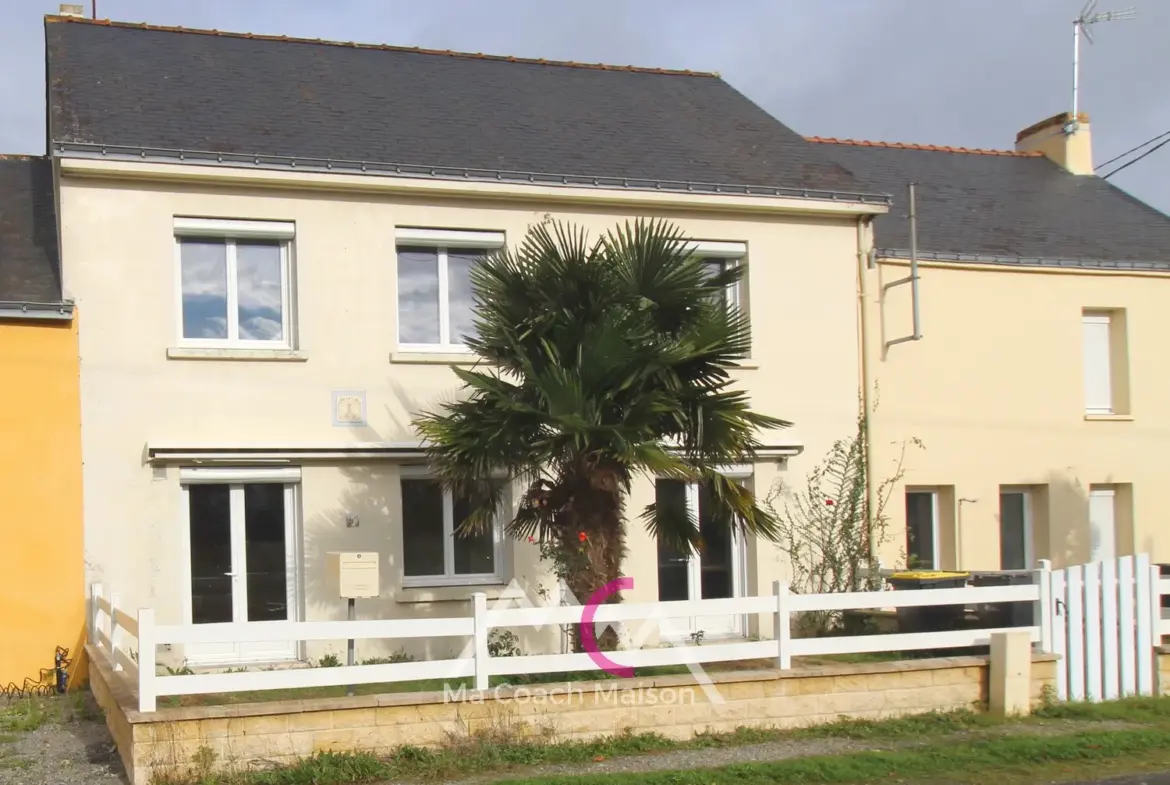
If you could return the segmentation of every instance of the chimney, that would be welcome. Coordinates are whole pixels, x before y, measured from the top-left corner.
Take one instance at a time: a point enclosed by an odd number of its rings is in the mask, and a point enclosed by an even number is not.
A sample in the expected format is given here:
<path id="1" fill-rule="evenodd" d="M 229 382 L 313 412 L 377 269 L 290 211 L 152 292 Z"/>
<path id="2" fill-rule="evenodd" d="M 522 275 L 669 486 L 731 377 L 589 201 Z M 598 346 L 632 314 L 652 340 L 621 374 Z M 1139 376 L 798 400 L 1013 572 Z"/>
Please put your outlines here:
<path id="1" fill-rule="evenodd" d="M 1015 149 L 1021 152 L 1038 151 L 1071 173 L 1079 175 L 1090 175 L 1094 173 L 1092 158 L 1089 118 L 1087 114 L 1079 113 L 1074 121 L 1071 113 L 1066 112 L 1050 117 L 1027 128 L 1017 134 Z"/>
<path id="2" fill-rule="evenodd" d="M 59 16 L 80 17 L 84 17 L 84 6 L 80 4 L 59 4 Z"/>

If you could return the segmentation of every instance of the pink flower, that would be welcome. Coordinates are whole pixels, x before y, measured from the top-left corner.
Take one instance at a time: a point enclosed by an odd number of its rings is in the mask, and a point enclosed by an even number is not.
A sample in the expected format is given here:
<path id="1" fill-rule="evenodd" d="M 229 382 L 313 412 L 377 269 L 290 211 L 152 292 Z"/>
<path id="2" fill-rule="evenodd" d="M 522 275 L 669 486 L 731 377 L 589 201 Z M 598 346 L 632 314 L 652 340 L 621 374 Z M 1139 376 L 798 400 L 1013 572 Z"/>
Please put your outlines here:
<path id="1" fill-rule="evenodd" d="M 580 542 L 584 542 L 587 540 L 587 536 L 585 532 L 581 531 L 583 532 L 579 532 L 579 540 Z"/>
<path id="2" fill-rule="evenodd" d="M 828 506 L 832 506 L 836 503 L 831 499 L 826 499 L 824 503 Z"/>
<path id="3" fill-rule="evenodd" d="M 529 543 L 533 543 L 535 542 L 535 538 L 532 536 L 530 536 L 527 538 Z"/>

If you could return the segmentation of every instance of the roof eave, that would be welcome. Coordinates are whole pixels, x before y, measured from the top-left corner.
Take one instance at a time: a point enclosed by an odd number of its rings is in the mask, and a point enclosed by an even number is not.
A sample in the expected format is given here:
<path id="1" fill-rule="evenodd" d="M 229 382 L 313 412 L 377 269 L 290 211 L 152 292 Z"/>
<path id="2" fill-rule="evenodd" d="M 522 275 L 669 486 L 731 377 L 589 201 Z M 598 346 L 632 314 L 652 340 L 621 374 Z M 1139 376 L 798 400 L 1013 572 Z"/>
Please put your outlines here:
<path id="1" fill-rule="evenodd" d="M 72 301 L 65 300 L 51 303 L 28 301 L 0 301 L 0 320 L 42 320 L 65 321 L 72 320 L 75 306 Z"/>
<path id="2" fill-rule="evenodd" d="M 703 196 L 718 196 L 794 200 L 863 208 L 854 212 L 878 214 L 887 212 L 892 200 L 890 195 L 781 186 L 654 180 L 645 178 L 583 175 L 481 169 L 394 163 L 142 147 L 57 141 L 51 146 L 56 159 L 75 161 L 97 161 L 194 166 L 210 168 L 334 175 L 499 185 L 528 186 Z"/>
<path id="3" fill-rule="evenodd" d="M 1048 257 L 1028 257 L 971 253 L 935 252 L 918 250 L 917 257 L 920 261 L 928 261 L 995 265 L 1074 269 L 1085 269 L 1140 272 L 1170 272 L 1170 261 L 1131 261 L 1056 258 Z M 886 248 L 876 248 L 875 252 L 876 258 L 907 260 L 911 258 L 911 253 L 908 249 Z"/>

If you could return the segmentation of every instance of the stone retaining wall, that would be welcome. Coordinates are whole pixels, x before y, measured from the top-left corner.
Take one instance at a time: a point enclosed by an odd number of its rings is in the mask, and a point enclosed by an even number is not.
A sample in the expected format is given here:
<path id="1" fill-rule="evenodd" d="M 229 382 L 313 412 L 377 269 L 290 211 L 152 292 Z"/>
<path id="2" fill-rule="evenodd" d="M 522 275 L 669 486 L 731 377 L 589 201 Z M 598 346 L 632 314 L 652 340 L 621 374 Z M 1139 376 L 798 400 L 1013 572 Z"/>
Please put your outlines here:
<path id="1" fill-rule="evenodd" d="M 983 706 L 988 698 L 988 661 L 986 657 L 943 658 L 801 669 L 712 673 L 713 689 L 705 689 L 688 676 L 550 684 L 466 692 L 394 694 L 166 709 L 141 715 L 128 686 L 97 657 L 91 671 L 92 690 L 103 710 L 133 785 L 147 785 L 154 774 L 192 769 L 197 760 L 221 769 L 292 763 L 298 758 L 325 750 L 386 752 L 400 745 L 439 746 L 449 739 L 496 729 L 518 736 L 542 736 L 557 740 L 582 739 L 614 734 L 628 729 L 686 739 L 703 732 L 728 732 L 740 727 L 796 727 L 832 721 L 842 717 L 875 718 Z M 1030 679 L 1032 704 L 1039 703 L 1046 687 L 1055 687 L 1056 658 L 1045 655 L 1034 658 Z"/>

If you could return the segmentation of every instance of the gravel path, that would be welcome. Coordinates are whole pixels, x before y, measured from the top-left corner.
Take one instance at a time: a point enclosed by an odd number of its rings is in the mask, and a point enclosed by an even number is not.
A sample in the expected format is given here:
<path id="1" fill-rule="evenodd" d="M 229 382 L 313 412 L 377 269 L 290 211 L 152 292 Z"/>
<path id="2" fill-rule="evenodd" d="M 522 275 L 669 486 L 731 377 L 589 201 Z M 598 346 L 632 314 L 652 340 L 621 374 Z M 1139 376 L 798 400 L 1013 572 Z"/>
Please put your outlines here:
<path id="1" fill-rule="evenodd" d="M 103 721 L 93 716 L 75 716 L 69 711 L 61 711 L 64 717 L 50 721 L 35 730 L 27 731 L 0 730 L 0 785 L 126 785 L 122 765 Z M 0 702 L 0 712 L 6 707 Z"/>

